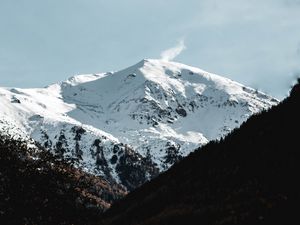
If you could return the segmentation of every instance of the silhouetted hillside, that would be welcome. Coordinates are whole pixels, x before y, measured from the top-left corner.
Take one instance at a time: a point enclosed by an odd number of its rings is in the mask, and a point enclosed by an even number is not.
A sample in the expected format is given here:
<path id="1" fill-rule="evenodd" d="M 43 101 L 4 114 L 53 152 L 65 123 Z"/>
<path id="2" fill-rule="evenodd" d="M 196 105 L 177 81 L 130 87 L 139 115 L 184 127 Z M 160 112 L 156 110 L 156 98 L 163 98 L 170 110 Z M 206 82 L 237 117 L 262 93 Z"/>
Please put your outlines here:
<path id="1" fill-rule="evenodd" d="M 212 142 L 195 152 L 163 174 L 130 194 L 111 208 L 105 215 L 104 224 L 140 225 L 175 224 L 231 225 L 236 224 L 246 225 L 263 224 L 300 224 L 300 141 L 300 82 L 292 89 L 290 97 L 268 111 L 252 117 L 238 129 L 219 142 Z"/>
<path id="2" fill-rule="evenodd" d="M 124 190 L 117 185 L 111 186 L 104 180 L 94 176 L 85 173 L 68 165 L 66 163 L 57 161 L 52 155 L 44 151 L 37 151 L 30 149 L 22 142 L 10 140 L 6 137 L 0 136 L 0 225 L 13 224 L 91 224 L 99 219 L 99 215 L 110 206 L 111 202 L 122 197 L 126 194 Z"/>

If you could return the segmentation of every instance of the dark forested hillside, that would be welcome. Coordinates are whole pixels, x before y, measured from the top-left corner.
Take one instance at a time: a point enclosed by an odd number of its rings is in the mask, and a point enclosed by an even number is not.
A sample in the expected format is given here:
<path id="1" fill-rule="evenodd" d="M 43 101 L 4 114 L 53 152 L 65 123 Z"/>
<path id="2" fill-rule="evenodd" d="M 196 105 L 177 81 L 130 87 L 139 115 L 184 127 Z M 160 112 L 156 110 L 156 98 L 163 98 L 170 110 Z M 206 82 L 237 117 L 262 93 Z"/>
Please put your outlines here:
<path id="1" fill-rule="evenodd" d="M 169 224 L 180 224 L 227 225 L 238 224 L 244 225 L 263 224 L 300 224 L 300 93 L 299 82 L 292 90 L 290 96 L 277 106 L 268 111 L 252 117 L 238 129 L 234 131 L 223 140 L 211 143 L 196 151 L 162 175 L 133 192 L 112 207 L 105 215 L 104 224 L 140 225 Z"/>
<path id="2" fill-rule="evenodd" d="M 99 215 L 110 206 L 113 201 L 122 197 L 127 193 L 118 185 L 112 186 L 102 179 L 85 173 L 68 165 L 68 164 L 57 160 L 50 154 L 45 151 L 39 151 L 30 149 L 22 142 L 18 141 L 14 141 L 6 137 L 0 136 L 0 225 L 15 224 L 91 224 L 99 219 Z"/>

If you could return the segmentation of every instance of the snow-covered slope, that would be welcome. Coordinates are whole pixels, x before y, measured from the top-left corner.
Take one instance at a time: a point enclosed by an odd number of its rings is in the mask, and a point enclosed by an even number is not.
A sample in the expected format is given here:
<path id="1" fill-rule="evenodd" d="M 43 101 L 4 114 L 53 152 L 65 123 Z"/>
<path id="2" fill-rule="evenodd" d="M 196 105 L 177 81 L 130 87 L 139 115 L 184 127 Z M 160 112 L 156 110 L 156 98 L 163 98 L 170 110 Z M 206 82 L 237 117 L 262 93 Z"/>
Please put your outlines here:
<path id="1" fill-rule="evenodd" d="M 196 148 L 213 139 L 219 138 L 238 126 L 251 115 L 278 103 L 278 101 L 262 93 L 225 78 L 204 71 L 196 68 L 177 63 L 151 59 L 142 61 L 137 64 L 122 71 L 99 74 L 75 76 L 66 81 L 43 88 L 38 89 L 0 88 L 0 127 L 30 136 L 41 145 L 61 157 L 72 160 L 75 164 L 90 172 L 118 182 L 130 189 L 134 188 L 149 179 L 157 175 L 158 171 L 162 171 L 168 168 L 175 162 Z"/>

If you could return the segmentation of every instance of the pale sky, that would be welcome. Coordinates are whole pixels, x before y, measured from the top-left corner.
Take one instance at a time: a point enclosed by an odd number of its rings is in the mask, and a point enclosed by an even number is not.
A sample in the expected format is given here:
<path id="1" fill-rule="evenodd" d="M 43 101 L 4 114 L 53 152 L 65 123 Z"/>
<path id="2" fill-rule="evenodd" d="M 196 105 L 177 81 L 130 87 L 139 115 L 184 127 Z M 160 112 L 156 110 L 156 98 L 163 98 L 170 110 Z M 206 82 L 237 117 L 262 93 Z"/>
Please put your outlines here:
<path id="1" fill-rule="evenodd" d="M 170 59 L 230 78 L 279 98 L 286 96 L 290 86 L 300 72 L 300 0 L 201 0 L 104 0 L 0 0 L 0 86 L 33 87 L 41 87 L 62 80 L 76 74 L 94 73 L 119 70 L 132 65 L 144 58 L 159 58 Z"/>

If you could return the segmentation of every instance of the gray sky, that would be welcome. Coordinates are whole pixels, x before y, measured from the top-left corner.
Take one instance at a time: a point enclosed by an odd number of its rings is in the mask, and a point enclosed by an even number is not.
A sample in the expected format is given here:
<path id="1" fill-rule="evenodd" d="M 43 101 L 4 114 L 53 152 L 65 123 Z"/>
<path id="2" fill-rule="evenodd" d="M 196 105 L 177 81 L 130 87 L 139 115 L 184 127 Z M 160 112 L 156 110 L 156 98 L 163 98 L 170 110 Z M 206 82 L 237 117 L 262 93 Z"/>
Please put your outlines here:
<path id="1" fill-rule="evenodd" d="M 268 93 L 276 97 L 281 98 L 287 94 L 290 86 L 300 70 L 300 0 L 214 0 L 117 0 L 0 0 L 0 86 L 39 87 L 63 80 L 75 74 L 102 72 L 121 69 L 132 65 L 144 58 L 155 58 L 166 57 L 162 51 L 178 45 L 177 52 L 174 56 L 178 55 L 174 60 L 225 76 Z"/>

